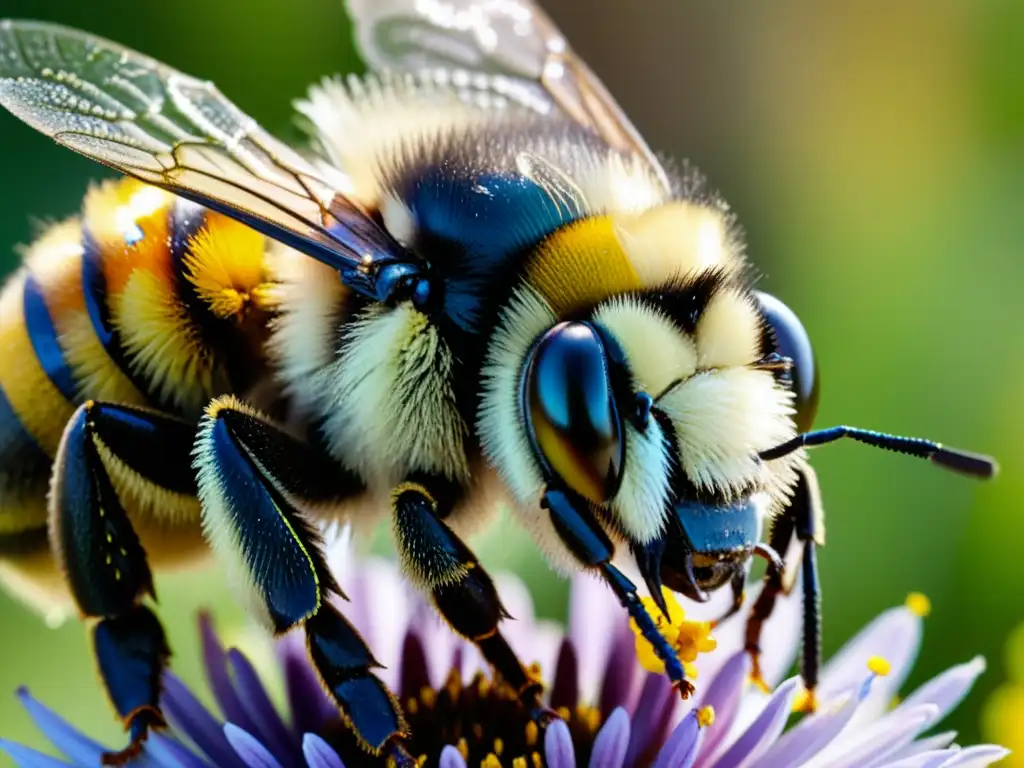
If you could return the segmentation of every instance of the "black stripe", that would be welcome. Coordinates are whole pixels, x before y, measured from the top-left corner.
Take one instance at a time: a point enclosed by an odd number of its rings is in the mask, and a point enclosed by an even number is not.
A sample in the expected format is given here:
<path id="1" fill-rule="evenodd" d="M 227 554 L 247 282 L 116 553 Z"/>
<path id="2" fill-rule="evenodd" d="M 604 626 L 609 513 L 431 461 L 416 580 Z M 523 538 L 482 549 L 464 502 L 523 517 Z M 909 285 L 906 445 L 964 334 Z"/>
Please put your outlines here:
<path id="1" fill-rule="evenodd" d="M 36 356 L 42 368 L 51 382 L 69 402 L 78 403 L 78 388 L 70 367 L 64 357 L 63 351 L 57 339 L 57 332 L 45 302 L 42 290 L 34 276 L 29 275 L 25 281 L 23 291 L 23 312 L 27 330 Z"/>
<path id="2" fill-rule="evenodd" d="M 87 312 L 95 334 L 110 359 L 132 383 L 138 391 L 153 400 L 158 399 L 147 380 L 141 375 L 134 372 L 123 347 L 118 331 L 113 325 L 108 300 L 106 279 L 102 269 L 104 256 L 102 248 L 86 225 L 83 229 L 82 280 L 82 288 Z"/>

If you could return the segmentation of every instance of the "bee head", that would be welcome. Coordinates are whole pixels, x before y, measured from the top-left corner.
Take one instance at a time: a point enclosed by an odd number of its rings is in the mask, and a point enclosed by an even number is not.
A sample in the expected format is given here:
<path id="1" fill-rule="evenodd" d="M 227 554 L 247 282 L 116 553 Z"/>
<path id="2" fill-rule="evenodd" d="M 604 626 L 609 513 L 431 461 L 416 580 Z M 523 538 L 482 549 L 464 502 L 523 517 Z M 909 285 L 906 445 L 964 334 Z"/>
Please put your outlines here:
<path id="1" fill-rule="evenodd" d="M 481 421 L 483 445 L 523 506 L 534 505 L 546 486 L 563 488 L 591 506 L 630 542 L 644 545 L 677 529 L 706 560 L 701 581 L 718 583 L 732 572 L 720 564 L 739 547 L 753 547 L 756 541 L 715 540 L 709 533 L 721 519 L 697 520 L 697 506 L 726 509 L 756 496 L 760 501 L 757 519 L 781 507 L 794 482 L 801 451 L 774 462 L 763 461 L 759 454 L 791 439 L 812 420 L 817 394 L 816 375 L 809 341 L 796 316 L 775 298 L 749 290 L 719 211 L 675 203 L 629 222 L 596 216 L 550 236 L 504 314 L 489 347 Z"/>

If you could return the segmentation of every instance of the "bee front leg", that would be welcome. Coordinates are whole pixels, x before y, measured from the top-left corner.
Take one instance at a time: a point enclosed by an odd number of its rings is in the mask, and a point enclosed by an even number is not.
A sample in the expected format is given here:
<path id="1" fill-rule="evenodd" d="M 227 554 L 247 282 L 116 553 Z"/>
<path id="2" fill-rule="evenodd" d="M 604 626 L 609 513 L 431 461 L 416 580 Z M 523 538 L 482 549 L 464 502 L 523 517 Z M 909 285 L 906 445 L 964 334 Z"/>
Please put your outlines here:
<path id="1" fill-rule="evenodd" d="M 614 593 L 665 666 L 666 673 L 683 698 L 688 698 L 694 691 L 694 687 L 685 677 L 685 670 L 676 653 L 662 634 L 641 601 L 636 587 L 611 561 L 614 554 L 614 545 L 589 510 L 585 501 L 572 492 L 548 487 L 540 504 L 548 510 L 554 527 L 561 540 L 583 566 L 599 573 Z"/>
<path id="2" fill-rule="evenodd" d="M 541 705 L 542 684 L 526 670 L 498 629 L 499 621 L 508 617 L 491 579 L 473 553 L 443 520 L 452 505 L 443 501 L 442 484 L 432 483 L 430 477 L 400 484 L 392 494 L 395 538 L 405 573 L 431 598 L 439 613 L 457 633 L 474 643 L 488 661 L 539 720 L 546 721 L 554 715 Z"/>
<path id="3" fill-rule="evenodd" d="M 100 618 L 92 634 L 95 655 L 107 693 L 130 734 L 131 744 L 122 752 L 104 756 L 104 763 L 121 763 L 137 754 L 150 728 L 165 725 L 159 708 L 160 678 L 170 653 L 160 621 L 141 601 L 148 595 L 156 600 L 147 557 L 125 505 L 138 517 L 177 512 L 179 523 L 198 523 L 198 508 L 189 458 L 195 425 L 153 411 L 90 401 L 80 406 L 66 426 L 53 467 L 52 489 L 49 504 L 51 544 L 79 608 L 85 616 Z"/>
<path id="4" fill-rule="evenodd" d="M 403 746 L 408 729 L 396 699 L 371 670 L 380 666 L 355 628 L 328 601 L 332 595 L 344 598 L 326 563 L 323 543 L 314 523 L 316 515 L 330 514 L 364 489 L 359 479 L 310 445 L 298 440 L 233 398 L 225 397 L 210 403 L 196 439 L 195 453 L 204 530 L 213 549 L 227 569 L 251 615 L 277 635 L 303 625 L 314 666 L 362 748 L 371 755 L 392 758 L 397 765 L 410 766 L 414 764 Z"/>
<path id="5" fill-rule="evenodd" d="M 802 556 L 801 582 L 803 594 L 803 633 L 801 663 L 801 675 L 806 691 L 805 708 L 812 712 L 816 705 L 814 692 L 818 683 L 821 655 L 820 586 L 817 569 L 816 548 L 824 543 L 824 523 L 817 478 L 813 470 L 806 464 L 800 471 L 799 479 L 789 504 L 774 523 L 769 539 L 769 549 L 785 556 L 794 535 L 801 544 Z M 780 594 L 788 594 L 795 585 L 786 583 L 786 568 L 769 565 L 762 582 L 762 590 L 750 611 L 746 632 L 746 649 L 753 659 L 752 679 L 760 687 L 767 688 L 761 675 L 759 662 L 760 639 L 764 624 L 771 615 Z"/>

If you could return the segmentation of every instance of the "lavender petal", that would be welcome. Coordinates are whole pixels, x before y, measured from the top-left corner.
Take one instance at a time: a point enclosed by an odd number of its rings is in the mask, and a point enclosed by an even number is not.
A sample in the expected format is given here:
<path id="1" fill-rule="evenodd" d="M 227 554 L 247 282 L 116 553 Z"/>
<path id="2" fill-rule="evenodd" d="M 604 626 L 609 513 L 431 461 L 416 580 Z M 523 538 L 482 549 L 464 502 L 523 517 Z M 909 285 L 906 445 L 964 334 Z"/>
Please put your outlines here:
<path id="1" fill-rule="evenodd" d="M 546 729 L 544 740 L 544 749 L 547 768 L 575 768 L 575 757 L 572 739 L 568 727 L 564 721 L 555 719 Z"/>
<path id="2" fill-rule="evenodd" d="M 598 689 L 601 679 L 600 675 L 607 661 L 613 643 L 623 622 L 620 607 L 605 583 L 588 572 L 581 572 L 574 575 L 571 582 L 569 603 L 568 634 L 576 650 L 580 684 L 580 695 L 583 701 L 596 701 L 598 694 Z M 635 656 L 631 663 L 635 665 Z"/>
<path id="3" fill-rule="evenodd" d="M 201 639 L 201 649 L 204 661 L 204 667 L 208 684 L 225 720 L 232 722 L 248 730 L 256 730 L 256 726 L 249 718 L 232 683 L 228 669 L 228 659 L 227 654 L 212 624 L 212 619 L 208 613 L 202 611 L 199 616 L 199 623 Z"/>
<path id="4" fill-rule="evenodd" d="M 210 768 L 209 764 L 194 753 L 184 745 L 160 731 L 153 731 L 149 735 L 144 745 L 144 752 L 151 758 L 154 763 L 162 768 Z"/>
<path id="5" fill-rule="evenodd" d="M 697 718 L 697 711 L 694 709 L 687 713 L 673 731 L 661 749 L 654 764 L 654 768 L 691 768 L 701 748 L 705 730 L 700 727 Z"/>
<path id="6" fill-rule="evenodd" d="M 288 703 L 292 718 L 292 729 L 298 733 L 302 733 L 319 730 L 337 711 L 325 692 L 321 683 L 310 662 L 305 644 L 297 633 L 290 633 L 280 640 L 277 646 L 277 655 L 282 668 Z"/>
<path id="7" fill-rule="evenodd" d="M 739 710 L 743 691 L 751 671 L 751 659 L 745 651 L 739 651 L 729 658 L 708 685 L 698 706 L 712 706 L 715 713 L 715 723 L 704 738 L 697 761 L 698 768 L 712 765 L 718 749 L 728 734 Z"/>
<path id="8" fill-rule="evenodd" d="M 282 768 L 280 764 L 261 742 L 248 732 L 228 722 L 224 727 L 224 734 L 233 749 L 248 768 Z"/>
<path id="9" fill-rule="evenodd" d="M 939 707 L 939 713 L 936 723 L 960 703 L 970 690 L 976 680 L 985 669 L 985 660 L 978 656 L 968 662 L 952 667 L 919 687 L 901 704 L 901 708 L 914 706 L 931 702 Z"/>
<path id="10" fill-rule="evenodd" d="M 630 721 L 627 712 L 621 707 L 614 710 L 599 731 L 595 739 L 589 764 L 589 768 L 620 768 L 623 764 L 629 744 L 630 732 Z"/>
<path id="11" fill-rule="evenodd" d="M 223 732 L 222 726 L 196 698 L 176 675 L 168 671 L 163 675 L 163 690 L 161 702 L 163 711 L 177 731 L 188 738 L 208 759 L 221 768 L 245 768 L 228 742 Z"/>
<path id="12" fill-rule="evenodd" d="M 891 761 L 896 761 L 912 757 L 924 752 L 929 752 L 943 750 L 950 746 L 954 741 L 957 735 L 956 731 L 949 731 L 925 738 L 917 740 L 893 753 L 887 759 Z"/>
<path id="13" fill-rule="evenodd" d="M 791 678 L 778 687 L 767 704 L 751 725 L 727 749 L 715 763 L 715 768 L 740 768 L 753 762 L 776 741 L 785 726 L 791 711 L 792 703 L 799 682 L 799 678 Z"/>
<path id="14" fill-rule="evenodd" d="M 945 748 L 941 749 L 923 751 L 914 755 L 890 762 L 883 762 L 884 768 L 939 768 L 958 752 L 960 748 Z"/>
<path id="15" fill-rule="evenodd" d="M 883 760 L 889 755 L 909 744 L 916 735 L 933 723 L 939 707 L 929 704 L 908 708 L 902 707 L 883 720 L 877 722 L 848 738 L 840 740 L 830 747 L 838 752 L 834 760 L 828 761 L 831 768 L 853 768 L 857 766 L 869 767 Z"/>
<path id="16" fill-rule="evenodd" d="M 612 642 L 611 649 L 601 677 L 601 685 L 599 697 L 599 707 L 602 717 L 608 717 L 617 707 L 627 707 L 631 701 L 638 673 L 632 632 L 624 626 L 617 633 Z M 590 688 L 588 681 L 581 676 L 581 689 Z"/>
<path id="17" fill-rule="evenodd" d="M 467 768 L 466 762 L 457 748 L 451 745 L 447 745 L 442 750 L 439 759 L 438 768 Z"/>
<path id="18" fill-rule="evenodd" d="M 801 765 L 819 753 L 835 739 L 849 723 L 863 699 L 862 694 L 864 686 L 860 685 L 842 695 L 834 698 L 828 708 L 806 718 L 780 737 L 761 757 L 754 762 L 752 768 L 773 768 L 777 766 Z"/>
<path id="19" fill-rule="evenodd" d="M 561 707 L 575 708 L 579 699 L 578 680 L 578 668 L 575 650 L 570 638 L 565 637 L 562 641 L 556 664 L 554 679 L 551 690 L 549 706 L 554 709 Z"/>
<path id="20" fill-rule="evenodd" d="M 17 692 L 18 699 L 37 727 L 52 744 L 75 764 L 91 765 L 98 763 L 102 754 L 109 750 L 98 742 L 86 736 L 32 696 L 26 688 L 22 687 Z"/>
<path id="21" fill-rule="evenodd" d="M 1010 750 L 998 745 L 976 745 L 962 749 L 942 764 L 942 768 L 983 768 L 1002 759 L 1010 754 Z"/>
<path id="22" fill-rule="evenodd" d="M 286 762 L 291 758 L 297 758 L 300 751 L 299 744 L 285 725 L 270 699 L 258 675 L 249 660 L 238 649 L 231 649 L 228 653 L 228 661 L 234 680 L 234 687 L 262 742 L 280 760 Z"/>
<path id="23" fill-rule="evenodd" d="M 629 746 L 626 759 L 626 766 L 635 766 L 649 763 L 653 751 L 662 742 L 675 708 L 675 701 L 678 697 L 667 677 L 659 674 L 648 674 L 637 705 L 632 717 L 632 726 Z"/>
<path id="24" fill-rule="evenodd" d="M 345 768 L 344 764 L 334 749 L 319 736 L 313 733 L 306 733 L 303 738 L 302 745 L 303 755 L 309 768 Z"/>
<path id="25" fill-rule="evenodd" d="M 23 745 L 0 738 L 0 752 L 6 752 L 18 768 L 70 768 L 71 764 L 67 763 Z"/>

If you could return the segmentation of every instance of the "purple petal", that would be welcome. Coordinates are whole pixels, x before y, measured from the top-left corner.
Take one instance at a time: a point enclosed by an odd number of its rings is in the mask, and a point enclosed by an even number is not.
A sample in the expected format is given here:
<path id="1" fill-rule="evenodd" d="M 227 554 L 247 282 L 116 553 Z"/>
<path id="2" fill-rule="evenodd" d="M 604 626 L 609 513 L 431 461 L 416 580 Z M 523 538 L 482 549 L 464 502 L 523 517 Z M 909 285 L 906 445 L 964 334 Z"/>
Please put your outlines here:
<path id="1" fill-rule="evenodd" d="M 177 676 L 168 671 L 163 676 L 162 708 L 168 719 L 179 733 L 185 736 L 203 752 L 213 763 L 221 768 L 245 768 L 227 741 L 221 725 L 195 697 Z"/>
<path id="2" fill-rule="evenodd" d="M 344 764 L 334 749 L 319 736 L 312 733 L 305 733 L 302 744 L 302 751 L 309 768 L 345 768 Z"/>
<path id="3" fill-rule="evenodd" d="M 639 669 L 635 655 L 633 633 L 626 627 L 622 627 L 613 641 L 601 681 L 599 700 L 599 708 L 602 716 L 606 717 L 618 707 L 626 707 L 630 704 Z M 590 687 L 585 679 L 581 677 L 581 688 L 586 689 Z M 593 701 L 584 697 L 584 701 Z"/>
<path id="4" fill-rule="evenodd" d="M 76 764 L 98 764 L 101 755 L 109 750 L 98 742 L 86 736 L 32 696 L 26 688 L 19 688 L 17 692 L 18 699 L 37 727 L 55 747 Z"/>
<path id="5" fill-rule="evenodd" d="M 280 764 L 261 742 L 249 733 L 231 723 L 224 725 L 224 733 L 231 746 L 248 768 L 282 768 Z"/>
<path id="6" fill-rule="evenodd" d="M 654 764 L 654 768 L 690 768 L 700 750 L 705 730 L 699 726 L 697 718 L 697 710 L 693 709 L 686 714 L 663 745 Z"/>
<path id="7" fill-rule="evenodd" d="M 621 608 L 604 582 L 588 572 L 580 572 L 573 576 L 570 589 L 568 632 L 576 650 L 579 673 L 581 699 L 585 701 L 595 701 L 598 696 L 598 688 L 601 679 L 600 675 L 606 664 L 613 641 L 617 637 L 619 629 L 624 622 Z"/>
<path id="8" fill-rule="evenodd" d="M 286 727 L 270 699 L 255 670 L 247 658 L 238 649 L 231 649 L 228 653 L 228 661 L 234 680 L 235 689 L 261 740 L 279 760 L 287 762 L 290 757 L 297 757 L 300 749 L 296 740 Z"/>
<path id="9" fill-rule="evenodd" d="M 912 693 L 899 707 L 909 707 L 929 703 L 937 705 L 939 709 L 936 723 L 960 703 L 970 690 L 976 680 L 985 669 L 985 660 L 979 656 L 970 661 L 953 667 L 925 683 Z"/>
<path id="10" fill-rule="evenodd" d="M 546 729 L 544 740 L 544 748 L 547 768 L 575 768 L 575 757 L 572 739 L 568 727 L 564 721 L 555 719 Z"/>
<path id="11" fill-rule="evenodd" d="M 164 768 L 209 768 L 209 764 L 195 754 L 184 745 L 160 731 L 156 730 L 150 733 L 144 745 L 144 752 L 150 756 L 155 764 Z"/>
<path id="12" fill-rule="evenodd" d="M 337 713 L 337 709 L 325 693 L 319 678 L 313 668 L 302 636 L 297 633 L 289 633 L 277 643 L 277 653 L 282 669 L 293 729 L 299 733 L 319 730 L 329 719 Z"/>
<path id="13" fill-rule="evenodd" d="M 675 711 L 678 694 L 672 687 L 671 683 L 666 676 L 658 674 L 648 674 L 632 719 L 631 737 L 626 760 L 627 766 L 647 765 L 653 756 L 653 752 L 662 743 L 672 715 Z"/>
<path id="14" fill-rule="evenodd" d="M 829 761 L 830 768 L 852 768 L 856 766 L 870 766 L 882 760 L 890 754 L 904 747 L 912 741 L 916 735 L 929 726 L 934 720 L 939 708 L 931 704 L 908 708 L 901 708 L 893 713 L 883 721 L 879 721 L 849 737 L 839 740 L 829 748 L 829 757 L 835 751 L 834 760 Z"/>
<path id="15" fill-rule="evenodd" d="M 201 639 L 201 646 L 207 682 L 225 720 L 232 722 L 245 729 L 256 730 L 255 724 L 250 721 L 233 685 L 229 674 L 227 654 L 220 641 L 213 627 L 210 615 L 202 611 L 199 616 L 199 623 Z"/>
<path id="16" fill-rule="evenodd" d="M 751 671 L 751 659 L 745 651 L 740 651 L 729 658 L 711 681 L 702 696 L 698 706 L 712 706 L 715 713 L 715 723 L 704 738 L 697 762 L 698 767 L 711 765 L 718 749 L 729 732 L 739 710 L 742 694 Z"/>
<path id="17" fill-rule="evenodd" d="M 614 710 L 599 731 L 595 739 L 589 764 L 589 768 L 620 768 L 623 764 L 629 744 L 630 730 L 630 722 L 628 713 L 621 707 Z"/>
<path id="18" fill-rule="evenodd" d="M 579 700 L 578 681 L 578 671 L 576 653 L 570 638 L 564 637 L 562 643 L 556 664 L 554 679 L 551 690 L 549 706 L 554 709 L 561 707 L 575 708 Z"/>
<path id="19" fill-rule="evenodd" d="M 928 750 L 890 762 L 885 762 L 881 765 L 885 768 L 939 768 L 958 752 L 958 748 L 946 749 Z"/>
<path id="20" fill-rule="evenodd" d="M 982 768 L 1000 760 L 1010 754 L 1010 750 L 998 745 L 975 745 L 961 750 L 942 764 L 942 768 Z"/>
<path id="21" fill-rule="evenodd" d="M 873 681 L 870 700 L 860 707 L 856 722 L 868 721 L 886 711 L 893 697 L 906 680 L 920 647 L 923 622 L 922 618 L 905 607 L 901 606 L 883 612 L 845 645 L 822 670 L 821 683 L 817 690 L 819 701 L 826 703 L 838 692 L 864 679 L 867 661 L 873 656 L 883 656 L 891 666 L 888 676 Z"/>
<path id="22" fill-rule="evenodd" d="M 953 731 L 949 731 L 915 741 L 905 747 L 898 750 L 888 757 L 887 759 L 891 761 L 896 761 L 912 757 L 924 752 L 930 752 L 943 750 L 951 745 L 957 736 L 957 732 Z"/>
<path id="23" fill-rule="evenodd" d="M 736 740 L 715 763 L 715 768 L 738 768 L 754 761 L 776 741 L 785 726 L 791 711 L 792 703 L 799 682 L 799 678 L 792 678 L 780 685 L 755 721 Z"/>
<path id="24" fill-rule="evenodd" d="M 854 689 L 850 690 L 844 695 L 835 697 L 827 708 L 807 717 L 790 730 L 782 735 L 753 765 L 757 768 L 773 768 L 777 766 L 801 765 L 825 748 L 849 723 L 862 700 L 863 685 L 859 685 Z"/>
<path id="25" fill-rule="evenodd" d="M 447 745 L 442 750 L 439 759 L 438 768 L 467 768 L 466 762 L 457 748 L 451 745 Z"/>
<path id="26" fill-rule="evenodd" d="M 6 752 L 18 768 L 69 768 L 70 764 L 17 743 L 0 738 L 0 751 Z"/>

